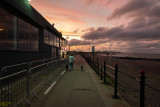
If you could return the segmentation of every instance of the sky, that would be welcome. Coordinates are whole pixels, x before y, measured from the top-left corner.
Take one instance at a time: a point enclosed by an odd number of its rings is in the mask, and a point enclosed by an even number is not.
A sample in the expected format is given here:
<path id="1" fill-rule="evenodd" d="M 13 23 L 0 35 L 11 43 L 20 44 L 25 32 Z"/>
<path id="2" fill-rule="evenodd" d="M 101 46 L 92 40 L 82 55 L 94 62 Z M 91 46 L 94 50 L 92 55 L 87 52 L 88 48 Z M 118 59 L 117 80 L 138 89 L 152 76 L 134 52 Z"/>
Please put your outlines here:
<path id="1" fill-rule="evenodd" d="M 40 13 L 47 19 L 49 23 L 53 24 L 54 22 L 55 26 L 58 31 L 62 32 L 63 37 L 64 37 L 70 42 L 68 42 L 71 46 L 71 50 L 82 51 L 90 51 L 89 46 L 95 46 L 95 51 L 109 51 L 110 49 L 113 51 L 128 53 L 160 53 L 160 0 L 31 0 L 29 3 Z"/>

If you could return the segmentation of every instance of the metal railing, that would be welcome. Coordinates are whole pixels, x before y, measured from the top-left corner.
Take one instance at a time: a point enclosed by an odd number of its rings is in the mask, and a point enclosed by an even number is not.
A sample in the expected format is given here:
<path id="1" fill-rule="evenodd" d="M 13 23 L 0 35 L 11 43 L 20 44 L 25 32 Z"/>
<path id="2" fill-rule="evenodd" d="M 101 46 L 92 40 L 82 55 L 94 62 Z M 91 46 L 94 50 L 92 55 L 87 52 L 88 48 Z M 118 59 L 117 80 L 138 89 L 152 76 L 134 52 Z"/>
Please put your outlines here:
<path id="1" fill-rule="evenodd" d="M 92 58 L 85 54 L 82 54 L 82 55 L 88 63 L 95 71 L 100 77 L 102 81 L 103 79 L 105 84 L 107 83 L 111 84 L 114 88 L 113 98 L 119 98 L 117 94 L 117 90 L 119 90 L 119 91 L 124 98 L 129 101 L 126 102 L 131 102 L 132 106 L 133 106 L 137 107 L 138 105 L 141 107 L 147 106 L 151 106 L 158 107 L 158 106 L 160 103 L 159 99 L 160 97 L 160 91 L 155 88 L 154 88 L 146 83 L 145 80 L 145 72 L 143 71 L 140 72 L 140 76 L 141 77 L 137 78 L 119 70 L 118 68 L 118 64 L 116 62 L 115 67 L 113 67 L 111 66 L 106 64 L 106 61 L 103 62 L 103 63 L 98 60 L 98 58 L 97 57 L 97 62 L 95 61 L 94 57 Z M 146 97 L 144 96 L 150 93 L 150 94 L 152 93 L 153 94 L 148 97 Z"/>
<path id="2" fill-rule="evenodd" d="M 24 100 L 25 101 L 30 105 L 31 105 L 29 101 L 27 99 L 27 95 L 28 97 L 31 93 L 32 94 L 37 97 L 39 97 L 38 96 L 35 90 L 37 90 L 43 83 L 49 84 L 52 80 L 54 78 L 61 73 L 59 72 L 65 69 L 65 65 L 67 62 L 67 60 L 59 60 L 51 59 L 51 58 L 49 59 L 39 60 L 35 61 L 18 64 L 4 67 L 0 73 L 0 106 L 4 106 L 13 107 L 17 106 L 18 104 Z"/>

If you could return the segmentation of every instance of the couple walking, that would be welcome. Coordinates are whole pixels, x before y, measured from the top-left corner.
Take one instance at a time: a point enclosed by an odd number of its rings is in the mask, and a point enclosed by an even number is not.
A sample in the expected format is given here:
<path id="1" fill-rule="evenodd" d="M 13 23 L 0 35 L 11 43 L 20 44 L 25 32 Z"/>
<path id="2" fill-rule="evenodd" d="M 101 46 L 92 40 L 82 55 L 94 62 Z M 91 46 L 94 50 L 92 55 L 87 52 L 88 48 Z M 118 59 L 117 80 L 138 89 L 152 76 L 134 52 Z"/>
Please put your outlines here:
<path id="1" fill-rule="evenodd" d="M 70 70 L 74 70 L 73 69 L 74 57 L 72 53 L 69 57 L 69 64 Z"/>

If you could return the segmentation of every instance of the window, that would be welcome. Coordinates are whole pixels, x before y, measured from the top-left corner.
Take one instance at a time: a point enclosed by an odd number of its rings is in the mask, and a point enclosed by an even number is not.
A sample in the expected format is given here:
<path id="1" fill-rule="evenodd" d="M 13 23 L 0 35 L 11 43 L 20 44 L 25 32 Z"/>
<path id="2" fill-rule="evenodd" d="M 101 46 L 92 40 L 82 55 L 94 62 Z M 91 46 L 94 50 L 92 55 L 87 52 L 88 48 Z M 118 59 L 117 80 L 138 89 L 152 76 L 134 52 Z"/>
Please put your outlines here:
<path id="1" fill-rule="evenodd" d="M 5 9 L 1 8 L 0 9 L 0 50 L 17 50 L 17 17 L 6 11 Z"/>
<path id="2" fill-rule="evenodd" d="M 30 33 L 30 24 L 19 18 L 18 21 L 18 50 L 23 51 L 30 51 L 30 35 L 29 37 Z"/>
<path id="3" fill-rule="evenodd" d="M 59 47 L 59 37 L 57 37 L 57 47 Z"/>
<path id="4" fill-rule="evenodd" d="M 45 28 L 44 30 L 44 42 L 45 44 L 49 44 L 49 33 Z"/>
<path id="5" fill-rule="evenodd" d="M 49 42 L 50 40 L 50 45 L 53 45 L 53 35 L 54 34 L 50 33 L 50 37 Z"/>
<path id="6" fill-rule="evenodd" d="M 56 58 L 56 48 L 52 47 L 52 58 Z"/>
<path id="7" fill-rule="evenodd" d="M 54 36 L 54 46 L 56 46 L 56 39 L 57 41 L 55 34 Z"/>
<path id="8" fill-rule="evenodd" d="M 39 29 L 31 25 L 31 51 L 38 51 L 39 49 Z"/>

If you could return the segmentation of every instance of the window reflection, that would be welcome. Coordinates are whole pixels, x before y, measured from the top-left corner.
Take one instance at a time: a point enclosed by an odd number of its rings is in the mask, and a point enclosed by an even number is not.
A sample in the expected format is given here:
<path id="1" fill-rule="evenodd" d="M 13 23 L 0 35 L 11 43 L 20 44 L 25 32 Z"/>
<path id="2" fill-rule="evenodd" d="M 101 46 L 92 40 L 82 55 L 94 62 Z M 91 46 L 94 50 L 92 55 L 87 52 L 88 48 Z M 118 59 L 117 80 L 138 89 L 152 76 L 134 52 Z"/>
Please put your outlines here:
<path id="1" fill-rule="evenodd" d="M 54 46 L 59 47 L 59 37 L 58 37 L 54 34 L 45 29 L 44 30 L 44 43 L 50 45 Z"/>
<path id="2" fill-rule="evenodd" d="M 59 47 L 59 37 L 57 37 L 57 47 Z"/>
<path id="3" fill-rule="evenodd" d="M 49 44 L 49 33 L 45 28 L 44 30 L 44 42 L 45 44 Z"/>
<path id="4" fill-rule="evenodd" d="M 54 34 L 54 46 L 56 46 L 56 36 Z"/>
<path id="5" fill-rule="evenodd" d="M 31 26 L 31 51 L 38 51 L 39 49 L 39 29 L 33 26 Z"/>
<path id="6" fill-rule="evenodd" d="M 18 23 L 18 50 L 23 51 L 29 51 L 30 49 L 30 35 L 29 37 L 30 29 L 30 24 L 29 24 L 23 20 L 19 18 Z"/>
<path id="7" fill-rule="evenodd" d="M 17 48 L 17 17 L 8 12 L 2 8 L 0 8 L 0 17 L 1 15 L 0 20 L 0 50 L 16 50 Z"/>
<path id="8" fill-rule="evenodd" d="M 53 45 L 53 35 L 54 34 L 50 33 L 50 45 Z"/>

